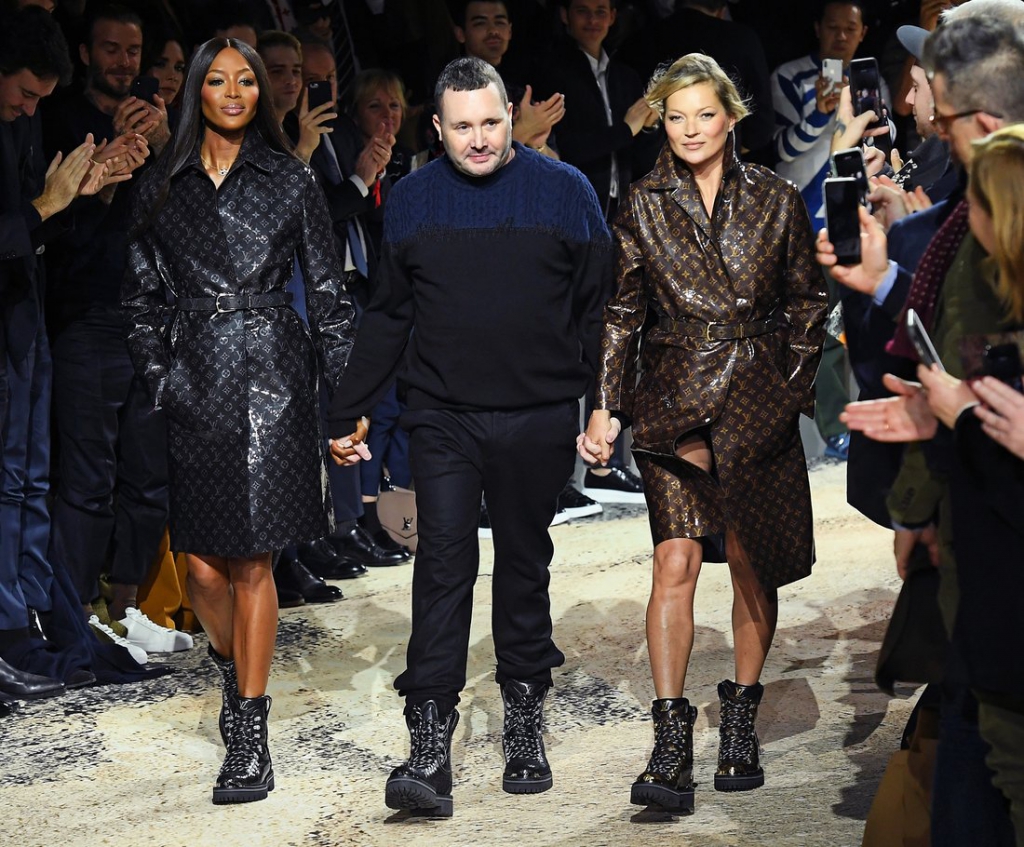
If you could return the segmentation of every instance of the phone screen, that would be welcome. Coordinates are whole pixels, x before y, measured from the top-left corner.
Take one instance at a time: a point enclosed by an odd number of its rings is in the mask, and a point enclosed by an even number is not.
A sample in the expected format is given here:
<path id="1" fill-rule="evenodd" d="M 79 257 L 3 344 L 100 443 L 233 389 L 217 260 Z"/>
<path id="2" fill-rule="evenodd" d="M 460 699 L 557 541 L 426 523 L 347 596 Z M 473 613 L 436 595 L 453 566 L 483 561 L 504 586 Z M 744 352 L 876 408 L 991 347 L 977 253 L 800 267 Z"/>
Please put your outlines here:
<path id="1" fill-rule="evenodd" d="M 850 82 L 852 103 L 855 116 L 870 110 L 875 112 L 878 119 L 867 128 L 876 128 L 887 125 L 887 111 L 882 96 L 879 68 L 874 58 L 854 59 L 850 65 Z"/>
<path id="2" fill-rule="evenodd" d="M 860 263 L 860 225 L 858 215 L 858 209 L 860 201 L 860 190 L 856 179 L 849 177 L 827 178 L 824 183 L 826 216 L 826 223 L 829 241 L 834 245 L 838 262 L 844 265 Z"/>

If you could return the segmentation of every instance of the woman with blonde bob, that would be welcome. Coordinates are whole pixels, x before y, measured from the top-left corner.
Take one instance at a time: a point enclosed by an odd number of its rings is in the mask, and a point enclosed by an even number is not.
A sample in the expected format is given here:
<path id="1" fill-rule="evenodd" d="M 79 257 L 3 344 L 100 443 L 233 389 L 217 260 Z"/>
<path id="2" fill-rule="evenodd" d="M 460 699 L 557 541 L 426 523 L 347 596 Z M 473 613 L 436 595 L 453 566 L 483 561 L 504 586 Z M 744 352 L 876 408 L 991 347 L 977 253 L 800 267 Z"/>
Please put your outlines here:
<path id="1" fill-rule="evenodd" d="M 644 96 L 664 121 L 668 139 L 651 174 L 633 184 L 616 220 L 618 291 L 606 310 L 596 409 L 578 442 L 581 455 L 590 463 L 606 462 L 621 426 L 632 425 L 634 455 L 644 482 L 654 546 L 653 584 L 645 626 L 655 693 L 653 708 L 655 746 L 646 769 L 632 785 L 631 802 L 685 813 L 693 810 L 693 727 L 697 711 L 683 695 L 694 634 L 693 600 L 702 561 L 728 562 L 732 581 L 735 679 L 720 682 L 720 746 L 715 788 L 724 791 L 750 790 L 764 784 L 754 724 L 763 689 L 758 681 L 777 626 L 777 588 L 809 575 L 814 558 L 810 495 L 797 418 L 813 408 L 813 382 L 823 340 L 827 297 L 823 279 L 815 267 L 811 223 L 797 188 L 762 167 L 739 161 L 732 129 L 748 112 L 734 85 L 713 58 L 690 53 L 655 74 Z"/>

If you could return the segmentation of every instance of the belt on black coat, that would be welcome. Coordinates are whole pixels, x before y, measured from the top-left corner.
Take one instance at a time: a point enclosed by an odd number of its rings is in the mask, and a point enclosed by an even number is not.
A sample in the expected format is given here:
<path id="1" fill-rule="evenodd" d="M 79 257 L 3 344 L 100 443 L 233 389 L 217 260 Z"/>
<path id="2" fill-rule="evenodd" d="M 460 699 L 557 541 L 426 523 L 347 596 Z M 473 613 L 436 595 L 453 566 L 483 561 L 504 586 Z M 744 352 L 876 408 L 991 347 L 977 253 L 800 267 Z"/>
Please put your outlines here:
<path id="1" fill-rule="evenodd" d="M 180 298 L 176 300 L 175 307 L 182 311 L 201 311 L 219 313 L 223 313 L 289 305 L 293 299 L 293 293 L 286 291 L 277 291 L 259 294 L 249 295 L 220 294 L 214 297 L 192 298 Z"/>
<path id="2" fill-rule="evenodd" d="M 675 320 L 665 317 L 660 317 L 658 323 L 660 329 L 688 337 L 704 338 L 706 340 L 736 340 L 770 333 L 781 325 L 773 314 L 767 318 L 748 322 L 735 324 L 681 320 Z"/>

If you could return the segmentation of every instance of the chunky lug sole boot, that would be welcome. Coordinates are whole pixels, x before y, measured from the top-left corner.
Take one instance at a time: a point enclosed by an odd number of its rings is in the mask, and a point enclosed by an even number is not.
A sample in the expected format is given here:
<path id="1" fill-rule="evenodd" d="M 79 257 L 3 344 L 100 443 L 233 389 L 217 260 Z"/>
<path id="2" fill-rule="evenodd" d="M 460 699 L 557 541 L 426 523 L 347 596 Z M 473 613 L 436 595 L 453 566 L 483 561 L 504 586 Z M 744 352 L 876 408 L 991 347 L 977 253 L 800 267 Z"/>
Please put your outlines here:
<path id="1" fill-rule="evenodd" d="M 755 729 L 757 712 L 764 690 L 762 685 L 745 686 L 726 680 L 719 684 L 718 689 L 721 705 L 719 761 L 714 780 L 714 788 L 719 791 L 744 791 L 754 789 L 764 785 L 764 773 L 759 763 L 759 742 Z"/>
<path id="2" fill-rule="evenodd" d="M 634 782 L 631 789 L 631 804 L 644 806 L 655 805 L 678 814 L 692 814 L 694 810 L 693 753 L 693 727 L 698 711 L 684 698 L 653 700 L 652 707 L 655 736 L 655 745 L 646 770 Z"/>
<path id="3" fill-rule="evenodd" d="M 505 710 L 502 741 L 503 754 L 505 759 L 502 787 L 505 792 L 515 794 L 527 794 L 540 793 L 551 788 L 553 783 L 552 773 L 546 757 L 542 734 L 543 728 L 543 705 L 549 686 L 543 683 L 531 683 L 508 679 L 500 688 Z"/>
<path id="4" fill-rule="evenodd" d="M 404 764 L 393 770 L 387 781 L 385 793 L 385 805 L 391 809 L 412 811 L 418 814 L 437 817 L 449 817 L 453 816 L 451 753 L 451 740 L 459 719 L 459 713 L 454 709 L 443 718 L 439 715 L 437 703 L 432 700 L 405 709 L 407 727 L 410 734 L 410 757 Z"/>
<path id="5" fill-rule="evenodd" d="M 218 719 L 218 725 L 222 741 L 226 748 L 230 737 L 231 729 L 237 713 L 238 686 L 236 668 L 234 661 L 223 657 L 214 650 L 212 645 L 208 645 L 208 655 L 221 676 L 222 682 L 222 705 Z"/>
<path id="6" fill-rule="evenodd" d="M 227 745 L 227 754 L 213 791 L 212 799 L 214 804 L 242 803 L 263 800 L 274 787 L 274 775 L 268 745 L 268 730 L 267 723 L 272 699 L 265 695 L 257 698 L 237 697 L 238 710 L 234 718 Z"/>

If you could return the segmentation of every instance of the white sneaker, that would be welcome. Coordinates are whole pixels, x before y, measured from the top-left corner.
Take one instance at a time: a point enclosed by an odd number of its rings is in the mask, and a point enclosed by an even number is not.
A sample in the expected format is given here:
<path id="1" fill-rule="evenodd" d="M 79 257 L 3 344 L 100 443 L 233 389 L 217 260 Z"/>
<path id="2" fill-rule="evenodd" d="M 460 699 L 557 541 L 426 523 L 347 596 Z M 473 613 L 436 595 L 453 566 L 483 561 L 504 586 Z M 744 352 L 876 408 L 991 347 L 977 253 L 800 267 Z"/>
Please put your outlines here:
<path id="1" fill-rule="evenodd" d="M 125 611 L 125 618 L 119 621 L 128 630 L 127 641 L 151 653 L 172 653 L 191 649 L 195 645 L 190 634 L 161 626 L 151 620 L 137 608 L 129 607 Z"/>
<path id="2" fill-rule="evenodd" d="M 88 620 L 88 624 L 108 641 L 126 649 L 134 660 L 141 665 L 145 665 L 148 660 L 148 656 L 145 650 L 133 644 L 113 631 L 110 627 L 100 621 L 96 615 L 92 615 Z"/>

